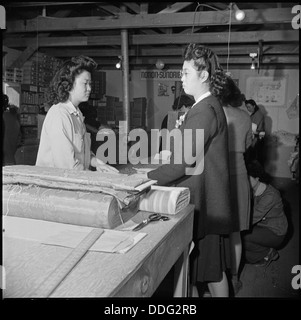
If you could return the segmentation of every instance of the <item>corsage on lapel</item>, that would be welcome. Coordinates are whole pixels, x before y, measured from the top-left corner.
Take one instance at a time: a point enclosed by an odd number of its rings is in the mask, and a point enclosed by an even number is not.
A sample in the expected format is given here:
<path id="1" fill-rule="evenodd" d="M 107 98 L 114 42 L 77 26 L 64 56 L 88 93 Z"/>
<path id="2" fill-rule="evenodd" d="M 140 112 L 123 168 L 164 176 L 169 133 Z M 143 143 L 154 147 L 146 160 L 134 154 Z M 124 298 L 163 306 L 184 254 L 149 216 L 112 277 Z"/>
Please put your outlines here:
<path id="1" fill-rule="evenodd" d="M 179 128 L 182 124 L 186 116 L 187 112 L 184 113 L 186 114 L 181 115 L 178 120 L 176 120 L 175 128 Z"/>

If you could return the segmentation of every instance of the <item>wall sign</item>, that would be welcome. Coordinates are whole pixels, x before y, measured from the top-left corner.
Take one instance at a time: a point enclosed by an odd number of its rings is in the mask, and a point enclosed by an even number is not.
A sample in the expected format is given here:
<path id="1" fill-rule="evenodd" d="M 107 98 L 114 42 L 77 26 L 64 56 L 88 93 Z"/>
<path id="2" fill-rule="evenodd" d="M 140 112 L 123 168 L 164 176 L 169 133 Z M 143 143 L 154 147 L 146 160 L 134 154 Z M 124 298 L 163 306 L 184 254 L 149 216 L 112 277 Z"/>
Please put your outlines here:
<path id="1" fill-rule="evenodd" d="M 140 76 L 141 80 L 171 80 L 173 81 L 178 80 L 178 82 L 181 78 L 180 70 L 141 70 L 140 72 Z"/>
<path id="2" fill-rule="evenodd" d="M 286 96 L 287 76 L 277 79 L 273 77 L 251 77 L 247 78 L 246 85 L 246 98 L 255 100 L 257 104 L 261 104 L 268 107 L 285 107 L 286 103 Z"/>

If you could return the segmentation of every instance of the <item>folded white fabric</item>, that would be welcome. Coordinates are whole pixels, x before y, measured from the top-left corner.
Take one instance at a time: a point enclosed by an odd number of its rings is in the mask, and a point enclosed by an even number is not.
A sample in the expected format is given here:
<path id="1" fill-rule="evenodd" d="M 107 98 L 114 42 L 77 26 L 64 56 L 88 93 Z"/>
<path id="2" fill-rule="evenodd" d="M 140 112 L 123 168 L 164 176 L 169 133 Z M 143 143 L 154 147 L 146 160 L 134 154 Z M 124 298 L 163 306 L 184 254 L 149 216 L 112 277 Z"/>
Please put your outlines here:
<path id="1" fill-rule="evenodd" d="M 188 205 L 190 200 L 190 192 L 189 188 L 177 187 L 167 187 L 152 185 L 150 191 L 140 196 L 139 210 L 153 212 L 163 214 L 169 214 L 173 215 L 176 214 Z"/>

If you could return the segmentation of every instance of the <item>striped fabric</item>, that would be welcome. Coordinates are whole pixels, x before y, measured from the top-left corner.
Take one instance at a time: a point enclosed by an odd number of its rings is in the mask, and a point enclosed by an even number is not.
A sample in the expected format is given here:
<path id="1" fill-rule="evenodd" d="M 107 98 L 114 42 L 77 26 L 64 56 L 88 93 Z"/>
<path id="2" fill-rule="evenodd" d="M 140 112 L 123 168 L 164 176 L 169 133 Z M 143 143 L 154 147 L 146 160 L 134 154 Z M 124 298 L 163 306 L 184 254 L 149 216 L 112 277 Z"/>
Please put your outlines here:
<path id="1" fill-rule="evenodd" d="M 162 214 L 166 214 L 175 215 L 189 204 L 190 200 L 190 192 L 188 188 L 176 187 L 168 187 L 153 185 L 150 190 L 146 193 L 140 196 L 139 210 L 153 212 Z"/>

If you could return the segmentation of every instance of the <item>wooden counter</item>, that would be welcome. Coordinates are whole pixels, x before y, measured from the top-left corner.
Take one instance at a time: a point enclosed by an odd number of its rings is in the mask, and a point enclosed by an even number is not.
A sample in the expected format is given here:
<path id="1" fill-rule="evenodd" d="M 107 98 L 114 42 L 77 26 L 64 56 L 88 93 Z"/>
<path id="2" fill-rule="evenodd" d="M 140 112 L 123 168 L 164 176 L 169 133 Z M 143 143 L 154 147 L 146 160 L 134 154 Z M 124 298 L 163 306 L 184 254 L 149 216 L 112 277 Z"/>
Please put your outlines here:
<path id="1" fill-rule="evenodd" d="M 140 230 L 148 235 L 126 253 L 122 254 L 88 251 L 49 297 L 151 297 L 171 268 L 175 265 L 175 274 L 176 282 L 174 296 L 187 296 L 188 255 L 190 244 L 192 240 L 193 222 L 193 206 L 191 204 L 168 221 L 152 222 Z M 38 242 L 13 238 L 3 237 L 3 262 L 6 274 L 6 288 L 3 292 L 3 298 L 18 297 L 29 297 L 32 289 L 42 283 L 45 279 L 64 259 L 73 249 L 49 245 L 43 245 Z M 132 221 L 139 222 L 148 216 L 149 212 L 138 212 Z"/>

